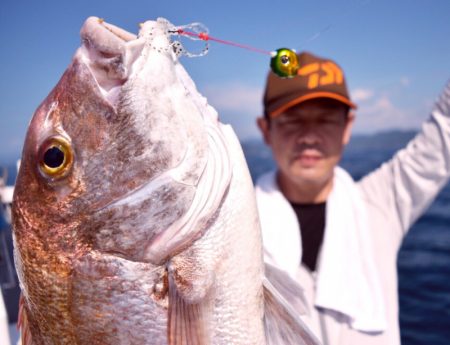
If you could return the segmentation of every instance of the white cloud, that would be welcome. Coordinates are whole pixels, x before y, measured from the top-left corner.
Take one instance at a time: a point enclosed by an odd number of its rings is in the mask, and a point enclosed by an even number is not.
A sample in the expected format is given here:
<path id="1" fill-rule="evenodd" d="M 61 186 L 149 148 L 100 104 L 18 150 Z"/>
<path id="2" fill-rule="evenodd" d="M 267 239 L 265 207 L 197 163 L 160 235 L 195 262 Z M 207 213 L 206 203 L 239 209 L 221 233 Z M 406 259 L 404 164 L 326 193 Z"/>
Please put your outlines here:
<path id="1" fill-rule="evenodd" d="M 371 133 L 381 131 L 395 129 L 418 129 L 429 113 L 430 107 L 429 101 L 411 97 L 411 79 L 405 75 L 394 80 L 380 84 L 374 88 L 359 87 L 359 88 L 352 90 L 351 94 L 354 101 L 358 106 L 354 131 L 359 132 Z"/>
<path id="2" fill-rule="evenodd" d="M 252 86 L 239 82 L 233 82 L 229 83 L 216 85 L 207 85 L 202 91 L 207 98 L 209 103 L 220 113 L 223 112 L 234 112 L 238 114 L 251 116 L 254 118 L 262 114 L 262 95 L 263 91 L 261 87 Z"/>
<path id="3" fill-rule="evenodd" d="M 351 93 L 351 98 L 353 102 L 358 103 L 360 102 L 365 101 L 373 97 L 374 93 L 374 91 L 369 89 L 359 88 L 358 89 L 352 90 Z"/>
<path id="4" fill-rule="evenodd" d="M 406 77 L 401 77 L 394 83 L 372 88 L 362 86 L 351 91 L 352 100 L 358 105 L 354 132 L 361 133 L 371 133 L 379 131 L 395 129 L 418 129 L 429 112 L 430 106 L 424 101 L 411 99 L 407 92 L 402 91 L 410 84 L 410 79 Z M 254 120 L 262 114 L 262 98 L 263 90 L 262 86 L 254 86 L 242 82 L 236 81 L 222 84 L 210 84 L 202 88 L 201 92 L 208 98 L 208 102 L 218 111 L 222 122 L 231 124 L 238 135 L 242 139 L 254 137 L 261 137 Z M 400 104 L 410 104 L 405 106 Z"/>
<path id="5" fill-rule="evenodd" d="M 403 86 L 409 86 L 411 82 L 409 78 L 405 76 L 401 78 L 400 79 L 400 84 Z"/>
<path id="6" fill-rule="evenodd" d="M 355 132 L 373 132 L 392 129 L 409 129 L 418 128 L 424 119 L 424 107 L 419 107 L 422 109 L 412 109 L 400 107 L 393 101 L 392 96 L 385 94 L 375 95 L 372 99 L 360 103 L 357 111 L 357 115 L 355 125 Z"/>
<path id="7" fill-rule="evenodd" d="M 249 85 L 238 81 L 221 84 L 211 84 L 201 89 L 202 94 L 208 99 L 208 103 L 214 107 L 218 111 L 221 121 L 226 124 L 230 124 L 240 139 L 246 139 L 258 137 L 261 135 L 256 125 L 256 118 L 262 115 L 263 110 L 262 103 L 262 99 L 263 91 L 262 87 Z"/>

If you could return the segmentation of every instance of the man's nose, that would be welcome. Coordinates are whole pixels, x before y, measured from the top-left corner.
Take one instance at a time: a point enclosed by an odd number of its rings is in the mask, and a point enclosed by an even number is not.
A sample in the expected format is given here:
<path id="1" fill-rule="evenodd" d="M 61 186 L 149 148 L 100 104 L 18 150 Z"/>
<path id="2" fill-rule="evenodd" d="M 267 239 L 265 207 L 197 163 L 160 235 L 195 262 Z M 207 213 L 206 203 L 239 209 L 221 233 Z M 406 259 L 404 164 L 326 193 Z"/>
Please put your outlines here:
<path id="1" fill-rule="evenodd" d="M 313 125 L 315 124 L 308 124 L 306 123 L 302 125 L 297 134 L 297 142 L 299 143 L 312 145 L 310 144 L 316 144 L 320 139 L 316 126 Z"/>

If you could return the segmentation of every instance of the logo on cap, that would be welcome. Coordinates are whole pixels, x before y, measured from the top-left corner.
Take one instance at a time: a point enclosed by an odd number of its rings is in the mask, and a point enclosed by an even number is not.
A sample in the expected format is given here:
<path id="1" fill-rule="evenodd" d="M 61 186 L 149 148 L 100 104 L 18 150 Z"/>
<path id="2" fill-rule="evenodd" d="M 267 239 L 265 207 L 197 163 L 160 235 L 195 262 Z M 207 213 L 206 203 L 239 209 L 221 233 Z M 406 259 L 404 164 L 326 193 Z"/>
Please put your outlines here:
<path id="1" fill-rule="evenodd" d="M 333 84 L 343 84 L 343 74 L 340 68 L 332 62 L 328 61 L 327 62 L 319 63 L 317 62 L 308 64 L 299 69 L 297 73 L 299 76 L 308 77 L 308 81 L 307 85 L 308 89 L 313 89 L 321 86 Z M 319 73 L 320 70 L 323 73 Z"/>

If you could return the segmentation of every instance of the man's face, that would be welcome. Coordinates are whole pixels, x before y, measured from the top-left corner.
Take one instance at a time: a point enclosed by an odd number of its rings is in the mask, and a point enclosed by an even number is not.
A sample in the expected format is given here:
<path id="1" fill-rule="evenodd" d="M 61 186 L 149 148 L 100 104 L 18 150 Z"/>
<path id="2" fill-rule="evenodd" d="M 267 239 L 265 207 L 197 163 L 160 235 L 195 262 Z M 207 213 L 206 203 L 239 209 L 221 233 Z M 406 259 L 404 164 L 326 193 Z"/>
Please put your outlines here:
<path id="1" fill-rule="evenodd" d="M 352 114 L 347 114 L 347 107 L 343 104 L 332 99 L 321 98 L 302 102 L 269 121 L 263 118 L 258 119 L 258 124 L 264 136 L 265 142 L 271 147 L 280 171 L 280 178 L 287 179 L 292 183 L 307 185 L 318 185 L 326 183 L 333 176 L 333 169 L 340 160 L 344 147 L 349 141 L 352 123 L 354 118 Z"/>

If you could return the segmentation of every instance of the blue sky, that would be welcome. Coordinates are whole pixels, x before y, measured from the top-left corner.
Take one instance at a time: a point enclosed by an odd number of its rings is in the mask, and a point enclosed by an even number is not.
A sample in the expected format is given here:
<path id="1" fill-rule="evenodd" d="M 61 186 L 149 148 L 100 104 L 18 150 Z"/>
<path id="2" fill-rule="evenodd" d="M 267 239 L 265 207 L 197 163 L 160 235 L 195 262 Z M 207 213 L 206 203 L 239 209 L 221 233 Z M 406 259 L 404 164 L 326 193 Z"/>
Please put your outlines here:
<path id="1" fill-rule="evenodd" d="M 28 123 L 34 111 L 60 78 L 80 43 L 79 32 L 83 22 L 88 16 L 95 15 L 130 31 L 137 32 L 138 23 L 163 16 L 177 25 L 200 21 L 209 28 L 211 36 L 234 41 L 268 50 L 286 47 L 310 51 L 336 60 L 344 69 L 352 96 L 359 105 L 355 132 L 365 133 L 394 128 L 417 128 L 428 115 L 434 100 L 450 76 L 450 0 L 390 0 L 242 1 L 160 1 L 126 0 L 90 1 L 0 0 L 0 41 L 2 45 L 0 53 L 0 157 L 19 155 Z M 261 112 L 261 96 L 269 63 L 267 56 L 212 42 L 209 55 L 199 58 L 181 58 L 183 63 L 201 91 L 218 110 L 223 122 L 231 123 L 241 139 L 259 136 L 254 121 Z"/>

